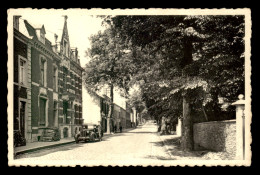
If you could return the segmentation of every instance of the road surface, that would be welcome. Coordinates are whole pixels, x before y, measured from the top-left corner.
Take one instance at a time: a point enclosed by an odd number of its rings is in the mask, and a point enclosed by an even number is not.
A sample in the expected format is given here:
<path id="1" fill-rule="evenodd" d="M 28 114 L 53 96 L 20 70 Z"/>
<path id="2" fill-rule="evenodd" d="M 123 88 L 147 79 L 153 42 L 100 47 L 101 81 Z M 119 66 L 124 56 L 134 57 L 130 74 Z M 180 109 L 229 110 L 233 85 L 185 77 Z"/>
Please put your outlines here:
<path id="1" fill-rule="evenodd" d="M 52 164 L 56 163 L 64 165 L 86 165 L 90 166 L 94 165 L 98 166 L 99 165 L 141 165 L 145 166 L 154 165 L 162 165 L 166 164 L 170 165 L 173 160 L 170 155 L 159 136 L 157 132 L 157 126 L 153 123 L 146 123 L 146 124 L 137 128 L 124 133 L 118 133 L 110 137 L 106 137 L 100 142 L 86 143 L 82 142 L 78 144 L 75 143 L 50 149 L 35 152 L 21 155 L 16 160 L 22 164 L 26 164 L 30 162 L 30 164 L 40 164 L 45 165 Z"/>

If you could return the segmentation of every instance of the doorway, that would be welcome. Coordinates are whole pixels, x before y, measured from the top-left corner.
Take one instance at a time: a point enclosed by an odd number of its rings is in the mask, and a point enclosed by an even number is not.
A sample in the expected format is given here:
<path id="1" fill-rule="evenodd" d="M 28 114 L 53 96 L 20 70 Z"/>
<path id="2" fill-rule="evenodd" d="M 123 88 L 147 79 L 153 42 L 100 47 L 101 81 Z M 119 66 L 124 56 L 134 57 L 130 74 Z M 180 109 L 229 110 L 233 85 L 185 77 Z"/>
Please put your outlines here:
<path id="1" fill-rule="evenodd" d="M 25 109 L 26 103 L 27 102 L 21 101 L 20 102 L 19 107 L 20 105 L 20 110 L 19 125 L 19 129 L 23 137 L 25 137 L 25 111 L 26 107 Z"/>

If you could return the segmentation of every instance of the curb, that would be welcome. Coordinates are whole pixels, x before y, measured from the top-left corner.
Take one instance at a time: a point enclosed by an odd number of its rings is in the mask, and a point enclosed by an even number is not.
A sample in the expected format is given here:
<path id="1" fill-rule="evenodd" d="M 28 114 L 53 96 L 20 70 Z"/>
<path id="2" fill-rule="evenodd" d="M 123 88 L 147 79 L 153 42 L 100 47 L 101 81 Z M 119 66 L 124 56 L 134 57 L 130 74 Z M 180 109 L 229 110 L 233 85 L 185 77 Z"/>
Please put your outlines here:
<path id="1" fill-rule="evenodd" d="M 52 148 L 68 144 L 75 143 L 75 141 L 71 141 L 67 142 L 56 144 L 44 146 L 33 148 L 20 151 L 15 152 L 15 155 L 19 155 L 22 154 L 36 151 L 49 148 Z"/>

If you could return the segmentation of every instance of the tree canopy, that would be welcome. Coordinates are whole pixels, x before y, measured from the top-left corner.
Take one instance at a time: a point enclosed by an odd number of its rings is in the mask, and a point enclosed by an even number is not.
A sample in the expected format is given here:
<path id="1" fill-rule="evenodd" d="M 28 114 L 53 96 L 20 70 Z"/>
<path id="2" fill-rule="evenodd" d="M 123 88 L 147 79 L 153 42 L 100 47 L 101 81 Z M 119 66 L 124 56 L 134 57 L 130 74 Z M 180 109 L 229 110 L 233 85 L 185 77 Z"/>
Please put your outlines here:
<path id="1" fill-rule="evenodd" d="M 92 48 L 88 52 L 92 59 L 86 69 L 86 83 L 90 86 L 96 86 L 104 81 L 124 89 L 127 93 L 130 87 L 137 84 L 141 90 L 138 94 L 138 98 L 134 97 L 130 97 L 130 101 L 137 106 L 145 106 L 146 112 L 158 120 L 163 116 L 178 117 L 186 117 L 193 121 L 197 118 L 189 118 L 190 114 L 194 116 L 204 115 L 206 120 L 217 120 L 221 115 L 222 110 L 218 100 L 219 97 L 226 99 L 226 102 L 233 102 L 240 93 L 244 94 L 244 16 L 222 15 L 192 16 L 177 15 L 165 16 L 156 15 L 154 16 L 107 16 L 103 17 L 104 24 L 108 25 L 108 29 L 91 37 Z M 191 122 L 186 122 L 188 126 Z"/>
<path id="2" fill-rule="evenodd" d="M 227 16 L 118 16 L 105 18 L 104 21 L 111 25 L 120 37 L 131 51 L 132 57 L 131 64 L 135 65 L 134 75 L 131 80 L 132 82 L 143 81 L 142 85 L 143 95 L 144 99 L 148 105 L 157 110 L 156 104 L 160 107 L 165 106 L 168 112 L 173 111 L 169 107 L 172 102 L 170 99 L 175 99 L 178 97 L 177 93 L 186 92 L 190 92 L 191 101 L 195 104 L 199 102 L 205 105 L 211 102 L 217 103 L 217 97 L 224 97 L 230 102 L 234 101 L 240 93 L 244 93 L 244 16 L 234 16 L 231 15 Z M 187 49 L 185 51 L 185 47 L 191 47 L 192 57 L 192 61 L 186 59 Z M 220 107 L 215 104 L 215 109 Z M 187 46 L 187 40 L 191 45 Z M 198 92 L 195 96 L 193 92 Z M 189 90 L 194 89 L 194 91 Z"/>

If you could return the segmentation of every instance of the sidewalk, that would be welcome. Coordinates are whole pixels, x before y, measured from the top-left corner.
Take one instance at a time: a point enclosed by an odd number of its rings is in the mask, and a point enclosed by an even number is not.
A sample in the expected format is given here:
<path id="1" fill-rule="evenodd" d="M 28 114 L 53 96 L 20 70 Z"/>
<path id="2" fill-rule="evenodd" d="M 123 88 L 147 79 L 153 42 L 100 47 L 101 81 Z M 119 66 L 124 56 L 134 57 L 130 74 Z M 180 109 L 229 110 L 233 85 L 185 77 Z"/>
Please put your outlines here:
<path id="1" fill-rule="evenodd" d="M 226 152 L 216 152 L 208 150 L 194 151 L 184 151 L 181 149 L 180 140 L 181 137 L 174 134 L 168 135 L 160 135 L 158 132 L 158 135 L 162 141 L 167 151 L 173 159 L 178 160 L 185 160 L 189 159 L 198 160 L 234 160 L 234 157 L 228 153 Z"/>
<path id="2" fill-rule="evenodd" d="M 75 142 L 75 140 L 72 136 L 71 138 L 66 138 L 59 140 L 61 141 L 45 142 L 38 142 L 26 143 L 26 146 L 15 147 L 14 149 L 15 155 L 17 155 L 21 154 L 35 151 L 43 149 L 45 149 L 49 148 L 63 145 Z"/>
<path id="3" fill-rule="evenodd" d="M 202 160 L 203 158 L 204 152 L 202 151 L 184 151 L 181 149 L 180 140 L 181 137 L 176 135 L 177 134 L 164 135 L 160 135 L 158 132 L 158 135 L 162 141 L 164 145 L 165 146 L 167 151 L 173 159 L 178 160 L 185 160 L 189 159 L 198 160 Z"/>

